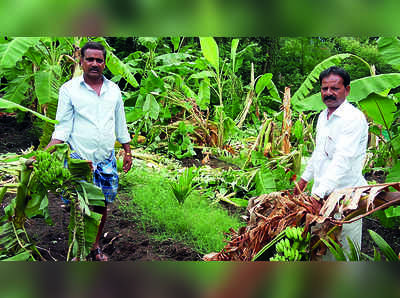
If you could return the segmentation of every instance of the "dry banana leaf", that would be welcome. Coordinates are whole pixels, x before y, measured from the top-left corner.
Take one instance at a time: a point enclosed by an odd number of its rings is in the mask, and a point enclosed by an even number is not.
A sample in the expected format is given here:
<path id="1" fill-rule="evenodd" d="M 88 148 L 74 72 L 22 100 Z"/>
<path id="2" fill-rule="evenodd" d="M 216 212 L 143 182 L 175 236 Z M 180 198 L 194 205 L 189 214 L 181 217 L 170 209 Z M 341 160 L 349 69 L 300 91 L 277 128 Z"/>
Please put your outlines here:
<path id="1" fill-rule="evenodd" d="M 369 185 L 351 188 L 347 188 L 335 191 L 330 195 L 320 210 L 320 217 L 317 222 L 322 223 L 328 219 L 333 217 L 335 213 L 339 213 L 342 218 L 348 215 L 351 211 L 358 210 L 360 211 L 365 209 L 366 213 L 360 215 L 359 217 L 365 216 L 375 211 L 378 206 L 385 204 L 396 204 L 391 200 L 384 199 L 384 192 L 388 192 L 390 187 L 400 191 L 400 182 L 395 182 L 393 183 L 389 183 L 373 185 Z"/>
<path id="2" fill-rule="evenodd" d="M 213 252 L 204 256 L 202 260 L 211 261 L 249 261 L 268 243 L 289 226 L 304 226 L 305 233 L 311 230 L 311 226 L 318 223 L 320 228 L 313 228 L 311 242 L 311 247 L 332 230 L 332 224 L 339 225 L 357 220 L 377 210 L 400 204 L 400 192 L 388 192 L 390 187 L 400 190 L 400 183 L 389 183 L 383 184 L 366 186 L 344 189 L 333 192 L 323 204 L 315 198 L 304 193 L 295 196 L 288 191 L 276 192 L 251 198 L 247 208 L 248 213 L 248 225 L 235 232 L 232 228 L 228 234 L 231 239 L 220 253 Z M 324 254 L 326 248 L 321 246 L 318 251 L 313 252 L 314 256 Z M 341 213 L 345 219 L 339 221 L 333 217 L 336 213 Z"/>

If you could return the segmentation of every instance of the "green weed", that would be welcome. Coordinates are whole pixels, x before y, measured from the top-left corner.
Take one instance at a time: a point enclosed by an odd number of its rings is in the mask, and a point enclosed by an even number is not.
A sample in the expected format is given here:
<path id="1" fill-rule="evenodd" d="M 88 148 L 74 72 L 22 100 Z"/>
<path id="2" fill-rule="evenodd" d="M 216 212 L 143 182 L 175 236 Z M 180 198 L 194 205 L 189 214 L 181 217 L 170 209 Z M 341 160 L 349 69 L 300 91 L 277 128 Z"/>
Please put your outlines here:
<path id="1" fill-rule="evenodd" d="M 200 253 L 207 253 L 215 251 L 220 251 L 225 245 L 224 239 L 225 239 L 224 233 L 230 228 L 238 229 L 241 226 L 239 218 L 229 216 L 227 211 L 220 207 L 216 206 L 210 206 L 209 200 L 205 196 L 201 196 L 198 191 L 193 191 L 186 199 L 183 204 L 179 204 L 169 187 L 169 181 L 167 172 L 158 172 L 141 168 L 135 168 L 121 178 L 130 181 L 122 183 L 127 186 L 132 197 L 132 200 L 122 206 L 123 210 L 129 217 L 136 213 L 140 213 L 140 219 L 144 225 L 149 225 L 164 239 L 171 238 L 181 241 L 191 246 Z"/>

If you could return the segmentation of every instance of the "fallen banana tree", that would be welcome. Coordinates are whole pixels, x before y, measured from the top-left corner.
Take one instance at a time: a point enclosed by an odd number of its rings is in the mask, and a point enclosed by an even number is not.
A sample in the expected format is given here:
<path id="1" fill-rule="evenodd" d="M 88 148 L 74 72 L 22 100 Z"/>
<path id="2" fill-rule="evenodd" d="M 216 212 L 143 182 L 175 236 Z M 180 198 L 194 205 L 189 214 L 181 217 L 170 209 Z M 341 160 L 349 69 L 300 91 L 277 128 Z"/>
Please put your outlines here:
<path id="1" fill-rule="evenodd" d="M 0 218 L 0 260 L 13 260 L 20 261 L 40 259 L 44 260 L 26 232 L 25 225 L 28 219 L 36 217 L 44 218 L 45 222 L 51 225 L 52 221 L 48 208 L 48 195 L 49 191 L 68 200 L 70 204 L 69 245 L 67 261 L 75 257 L 79 260 L 84 260 L 89 253 L 95 240 L 101 217 L 98 213 L 89 210 L 89 206 L 105 206 L 101 189 L 86 181 L 92 181 L 92 172 L 87 161 L 69 158 L 69 147 L 65 144 L 54 145 L 54 152 L 40 151 L 35 152 L 35 159 L 20 159 L 20 173 L 15 197 L 4 209 L 4 214 Z M 10 186 L 4 185 L 0 190 L 0 203 Z M 66 160 L 69 168 L 64 168 Z"/>
<path id="2" fill-rule="evenodd" d="M 288 191 L 276 192 L 251 198 L 247 208 L 249 214 L 247 226 L 236 231 L 232 229 L 227 234 L 230 238 L 223 250 L 217 253 L 211 253 L 204 256 L 203 261 L 253 261 L 262 249 L 271 246 L 271 242 L 276 242 L 285 232 L 288 227 L 304 227 L 303 232 L 304 239 L 309 231 L 311 235 L 309 247 L 310 260 L 314 260 L 319 256 L 326 254 L 326 247 L 320 239 L 336 238 L 335 234 L 339 231 L 342 224 L 358 220 L 378 210 L 387 208 L 394 205 L 400 205 L 400 182 L 375 185 L 370 185 L 340 190 L 333 192 L 324 203 L 304 193 L 293 195 Z M 398 192 L 388 192 L 391 187 Z"/>

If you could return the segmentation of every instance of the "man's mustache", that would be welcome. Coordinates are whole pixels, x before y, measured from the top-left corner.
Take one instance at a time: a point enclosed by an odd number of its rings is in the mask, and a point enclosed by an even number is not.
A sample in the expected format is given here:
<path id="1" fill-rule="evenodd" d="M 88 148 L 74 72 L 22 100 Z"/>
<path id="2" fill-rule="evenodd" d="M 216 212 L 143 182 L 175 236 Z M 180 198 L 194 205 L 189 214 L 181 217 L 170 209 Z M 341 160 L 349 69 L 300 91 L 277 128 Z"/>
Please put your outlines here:
<path id="1" fill-rule="evenodd" d="M 329 96 L 325 96 L 323 100 L 325 101 L 328 100 L 336 100 L 336 97 L 332 95 L 327 95 Z"/>
<path id="2" fill-rule="evenodd" d="M 90 71 L 95 70 L 95 71 L 99 71 L 99 68 L 95 67 L 90 68 Z"/>

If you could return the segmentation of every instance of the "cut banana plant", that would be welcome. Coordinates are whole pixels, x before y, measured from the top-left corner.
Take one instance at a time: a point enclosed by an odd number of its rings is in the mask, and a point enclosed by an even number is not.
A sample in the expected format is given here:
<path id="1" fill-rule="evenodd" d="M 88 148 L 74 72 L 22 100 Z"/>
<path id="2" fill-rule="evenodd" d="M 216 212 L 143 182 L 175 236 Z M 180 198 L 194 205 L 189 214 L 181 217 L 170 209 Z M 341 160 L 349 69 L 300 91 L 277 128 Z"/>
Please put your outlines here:
<path id="1" fill-rule="evenodd" d="M 68 145 L 60 144 L 48 149 L 54 149 L 53 153 L 41 151 L 35 151 L 35 159 L 26 159 L 21 168 L 16 196 L 5 209 L 5 215 L 0 218 L 0 260 L 17 260 L 25 259 L 34 260 L 38 257 L 42 258 L 25 231 L 24 225 L 27 219 L 40 215 L 50 224 L 51 220 L 46 202 L 49 191 L 70 201 L 71 209 L 69 229 L 70 233 L 70 243 L 67 260 L 74 256 L 83 261 L 89 253 L 95 239 L 101 218 L 101 214 L 90 212 L 89 205 L 96 206 L 104 206 L 104 199 L 101 189 L 88 182 L 82 181 L 83 178 L 91 182 L 91 170 L 87 162 L 83 160 L 70 159 Z M 3 188 L 0 192 L 0 198 L 4 196 L 7 188 Z M 64 167 L 66 160 L 68 168 Z"/>

